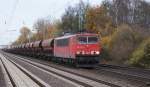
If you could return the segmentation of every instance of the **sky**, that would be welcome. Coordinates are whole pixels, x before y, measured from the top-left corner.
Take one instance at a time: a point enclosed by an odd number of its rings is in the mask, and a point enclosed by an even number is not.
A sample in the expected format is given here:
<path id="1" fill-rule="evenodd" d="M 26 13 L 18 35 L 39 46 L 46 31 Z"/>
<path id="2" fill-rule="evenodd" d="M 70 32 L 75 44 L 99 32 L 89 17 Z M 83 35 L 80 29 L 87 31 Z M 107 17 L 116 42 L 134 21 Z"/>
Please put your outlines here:
<path id="1" fill-rule="evenodd" d="M 66 8 L 71 5 L 72 6 L 76 5 L 81 0 L 0 0 L 0 45 L 7 45 L 16 40 L 20 33 L 19 32 L 19 31 L 22 26 L 26 26 L 30 28 L 32 30 L 34 22 L 40 18 L 42 18 L 49 17 L 49 18 L 54 20 L 56 19 L 60 19 L 63 14 L 64 13 Z M 92 5 L 99 5 L 102 1 L 103 0 L 83 0 L 84 2 L 88 2 Z"/>

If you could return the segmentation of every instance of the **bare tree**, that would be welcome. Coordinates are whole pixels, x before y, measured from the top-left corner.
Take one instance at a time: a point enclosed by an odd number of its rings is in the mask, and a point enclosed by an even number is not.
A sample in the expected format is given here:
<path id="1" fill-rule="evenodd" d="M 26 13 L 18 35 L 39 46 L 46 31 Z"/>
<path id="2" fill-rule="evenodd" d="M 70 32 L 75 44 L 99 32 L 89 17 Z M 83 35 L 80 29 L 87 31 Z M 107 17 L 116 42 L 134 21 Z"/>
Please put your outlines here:
<path id="1" fill-rule="evenodd" d="M 36 23 L 35 21 L 35 25 L 34 23 L 33 28 L 37 31 L 38 37 L 38 39 L 45 39 L 46 37 L 47 32 L 49 28 L 51 25 L 50 20 L 42 19 L 38 19 Z"/>

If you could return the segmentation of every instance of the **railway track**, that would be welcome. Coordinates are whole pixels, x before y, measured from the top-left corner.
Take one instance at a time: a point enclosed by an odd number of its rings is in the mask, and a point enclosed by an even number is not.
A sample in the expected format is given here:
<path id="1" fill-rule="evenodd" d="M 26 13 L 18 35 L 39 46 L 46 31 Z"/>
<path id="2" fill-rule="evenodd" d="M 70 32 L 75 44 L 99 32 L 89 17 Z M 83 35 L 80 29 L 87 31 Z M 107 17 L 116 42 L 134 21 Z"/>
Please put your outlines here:
<path id="1" fill-rule="evenodd" d="M 82 81 L 86 82 L 84 83 L 89 83 L 83 80 L 81 81 L 77 81 L 80 79 L 75 79 L 73 78 L 73 79 L 61 74 L 62 73 L 54 72 L 52 72 L 56 70 L 51 69 L 49 71 L 49 67 L 56 69 L 57 69 L 63 72 L 67 72 L 66 76 L 67 75 L 72 77 L 74 76 L 72 76 L 67 73 L 70 73 L 74 75 L 88 79 L 99 83 L 104 84 L 107 86 L 112 87 L 133 87 L 131 86 L 123 86 L 115 84 L 105 81 L 94 78 L 92 78 L 88 76 L 82 75 L 72 71 L 65 70 L 61 68 L 48 65 L 49 64 L 44 64 L 41 62 L 32 62 L 34 61 L 30 58 L 22 56 L 15 55 L 9 54 L 10 55 L 6 54 L 6 56 L 15 58 L 15 60 L 20 60 L 28 63 L 35 66 L 40 68 L 49 72 L 51 72 L 57 75 L 65 78 L 75 82 L 75 83 L 79 83 L 80 85 L 88 87 L 92 87 L 94 85 L 91 85 L 83 84 Z M 137 82 L 142 81 L 141 83 L 143 84 L 140 86 L 132 86 L 135 87 L 149 87 L 149 81 L 150 81 L 148 76 L 145 76 L 148 78 L 141 77 L 141 75 L 137 77 L 137 73 L 136 75 L 132 73 L 135 71 L 136 71 L 138 70 L 129 69 L 117 66 L 107 65 L 102 65 L 104 66 L 99 66 L 97 69 L 101 71 L 103 71 L 107 73 L 109 72 L 110 73 L 115 76 L 116 75 L 123 76 L 121 77 L 126 77 L 130 79 L 134 79 Z M 142 71 L 143 75 L 147 74 L 146 75 L 150 72 L 146 71 Z M 100 87 L 104 87 L 105 86 L 100 86 Z M 99 85 L 95 86 L 96 87 L 98 87 L 98 86 Z M 39 65 L 40 64 L 42 65 Z"/>
<path id="2" fill-rule="evenodd" d="M 150 70 L 150 69 L 145 69 L 133 67 L 121 66 L 116 65 L 104 64 L 99 64 L 99 67 L 104 67 L 108 68 L 117 69 L 126 70 L 132 72 L 137 72 L 142 74 L 146 74 L 149 75 L 148 77 L 150 77 Z"/>
<path id="3" fill-rule="evenodd" d="M 84 76 L 78 75 L 74 73 L 68 72 L 61 70 L 51 67 L 37 63 L 23 58 L 18 58 L 20 57 L 8 54 L 5 54 L 5 58 L 6 56 L 8 60 L 14 63 L 18 61 L 22 61 L 23 64 L 23 62 L 28 64 L 29 65 L 37 68 L 43 70 L 41 71 L 46 71 L 44 72 L 55 74 L 57 76 L 59 77 L 57 78 L 61 77 L 69 80 L 70 81 L 75 82 L 73 83 L 80 84 L 77 86 L 88 87 L 121 87 L 119 86 L 114 84 L 106 83 L 105 81 L 105 83 L 101 81 L 96 80 L 89 78 L 88 78 Z"/>
<path id="4" fill-rule="evenodd" d="M 102 64 L 98 66 L 98 69 L 105 70 L 103 71 L 110 72 L 116 74 L 117 74 L 130 77 L 130 78 L 134 78 L 136 80 L 140 80 L 144 82 L 145 82 L 145 86 L 150 86 L 150 70 L 146 69 L 142 69 L 131 67 L 127 67 L 112 65 Z"/>
<path id="5" fill-rule="evenodd" d="M 6 85 L 9 87 L 52 87 L 50 86 L 34 75 L 28 71 L 24 68 L 17 64 L 13 63 L 10 61 L 5 57 L 1 54 L 0 53 L 1 62 L 1 66 L 2 66 L 5 73 L 6 78 L 7 76 L 7 82 L 5 83 L 9 83 Z"/>

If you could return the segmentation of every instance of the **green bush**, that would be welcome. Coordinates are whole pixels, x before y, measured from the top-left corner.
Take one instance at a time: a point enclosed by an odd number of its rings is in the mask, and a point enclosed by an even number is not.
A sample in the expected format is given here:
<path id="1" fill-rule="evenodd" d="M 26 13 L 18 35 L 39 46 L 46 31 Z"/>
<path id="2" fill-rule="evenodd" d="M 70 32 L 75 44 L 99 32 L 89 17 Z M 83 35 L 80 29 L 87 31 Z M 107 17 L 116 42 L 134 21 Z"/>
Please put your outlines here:
<path id="1" fill-rule="evenodd" d="M 100 56 L 102 60 L 109 61 L 110 61 L 109 52 L 108 48 L 110 41 L 111 37 L 109 36 L 105 36 L 107 37 L 102 37 L 101 39 L 102 51 L 101 56 Z"/>
<path id="2" fill-rule="evenodd" d="M 131 65 L 141 67 L 150 68 L 150 38 L 145 40 L 144 40 L 137 49 L 133 52 L 129 61 L 129 65 L 130 63 Z"/>
<path id="3" fill-rule="evenodd" d="M 109 60 L 111 60 L 109 56 L 109 52 L 107 48 L 105 47 L 102 48 L 102 50 L 100 58 L 101 56 L 101 60 L 111 61 Z"/>
<path id="4" fill-rule="evenodd" d="M 131 59 L 131 55 L 133 55 L 133 53 L 145 39 L 149 37 L 149 32 L 145 29 L 143 29 L 139 27 L 135 26 L 131 26 L 124 24 L 119 26 L 118 26 L 116 30 L 113 34 L 108 36 L 102 37 L 101 42 L 103 49 L 102 53 L 101 54 L 101 58 L 105 60 L 110 63 L 117 64 L 121 65 L 124 64 L 128 65 L 129 63 L 129 60 L 132 61 L 134 60 L 134 63 L 130 62 L 130 64 L 134 64 L 133 65 L 137 64 L 135 60 L 137 59 Z M 143 52 L 141 51 L 139 51 L 135 53 L 137 57 L 137 58 L 141 56 L 142 56 Z M 144 64 L 148 64 L 147 61 L 139 60 Z M 146 56 L 146 59 L 143 60 L 148 60 Z"/>
<path id="5" fill-rule="evenodd" d="M 118 64 L 122 64 L 126 62 L 134 49 L 135 49 L 137 42 L 137 40 L 141 40 L 139 39 L 139 35 L 135 32 L 134 32 L 132 28 L 127 25 L 122 25 L 120 26 L 119 26 L 117 30 L 112 36 L 112 38 L 110 42 L 109 48 L 109 52 L 110 56 L 113 61 L 118 62 Z"/>

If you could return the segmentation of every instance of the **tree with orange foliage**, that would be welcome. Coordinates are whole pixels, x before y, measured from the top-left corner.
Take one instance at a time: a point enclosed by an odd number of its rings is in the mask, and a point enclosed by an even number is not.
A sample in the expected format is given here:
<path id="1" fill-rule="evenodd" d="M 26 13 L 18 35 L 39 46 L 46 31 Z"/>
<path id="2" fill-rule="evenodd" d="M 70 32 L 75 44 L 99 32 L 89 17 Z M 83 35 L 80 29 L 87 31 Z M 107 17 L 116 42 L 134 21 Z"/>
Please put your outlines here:
<path id="1" fill-rule="evenodd" d="M 93 7 L 88 10 L 86 16 L 86 25 L 85 23 L 86 29 L 90 32 L 99 33 L 103 36 L 106 36 L 112 34 L 113 32 L 114 27 L 113 27 L 111 19 L 107 14 L 107 11 L 104 6 L 96 6 L 98 7 Z"/>
<path id="2" fill-rule="evenodd" d="M 31 32 L 29 28 L 24 26 L 24 27 L 21 28 L 20 32 L 21 34 L 18 38 L 13 44 L 15 45 L 16 44 L 20 44 L 30 42 L 30 37 L 32 33 Z"/>

